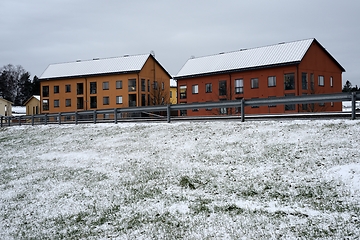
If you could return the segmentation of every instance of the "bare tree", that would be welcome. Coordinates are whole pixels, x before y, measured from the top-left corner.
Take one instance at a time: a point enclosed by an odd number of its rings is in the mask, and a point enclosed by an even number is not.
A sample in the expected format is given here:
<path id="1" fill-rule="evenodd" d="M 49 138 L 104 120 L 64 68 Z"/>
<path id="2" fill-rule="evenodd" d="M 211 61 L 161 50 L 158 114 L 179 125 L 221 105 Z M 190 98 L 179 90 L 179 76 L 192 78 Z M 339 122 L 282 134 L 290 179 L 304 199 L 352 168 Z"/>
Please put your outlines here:
<path id="1" fill-rule="evenodd" d="M 156 81 L 153 81 L 151 88 L 150 95 L 151 101 L 150 105 L 166 105 L 170 103 L 169 93 L 169 89 L 166 89 L 165 87 L 165 83 L 161 81 L 160 82 Z"/>

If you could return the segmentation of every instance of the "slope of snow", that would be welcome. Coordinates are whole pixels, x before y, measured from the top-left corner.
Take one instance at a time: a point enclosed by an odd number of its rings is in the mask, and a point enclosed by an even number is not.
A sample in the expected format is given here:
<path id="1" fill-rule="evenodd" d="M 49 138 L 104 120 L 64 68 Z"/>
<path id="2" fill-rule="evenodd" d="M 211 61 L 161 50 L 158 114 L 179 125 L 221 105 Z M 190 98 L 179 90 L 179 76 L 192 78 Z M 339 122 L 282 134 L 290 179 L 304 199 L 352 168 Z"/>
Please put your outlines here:
<path id="1" fill-rule="evenodd" d="M 0 227 L 1 239 L 40 238 L 105 239 L 256 239 L 302 238 L 355 239 L 360 236 L 360 154 L 359 121 L 343 120 L 295 121 L 250 121 L 243 123 L 235 121 L 159 123 L 139 123 L 75 125 L 27 126 L 0 128 Z"/>

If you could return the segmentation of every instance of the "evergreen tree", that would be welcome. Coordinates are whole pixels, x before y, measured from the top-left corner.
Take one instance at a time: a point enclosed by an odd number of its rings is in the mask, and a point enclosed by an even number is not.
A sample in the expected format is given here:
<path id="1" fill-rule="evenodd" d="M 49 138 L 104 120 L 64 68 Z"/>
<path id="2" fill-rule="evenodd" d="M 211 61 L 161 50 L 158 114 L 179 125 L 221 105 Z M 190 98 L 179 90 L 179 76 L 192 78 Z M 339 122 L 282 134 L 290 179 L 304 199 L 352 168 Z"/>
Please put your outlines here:
<path id="1" fill-rule="evenodd" d="M 352 85 L 350 81 L 348 79 L 343 87 L 342 92 L 351 92 L 352 90 Z"/>

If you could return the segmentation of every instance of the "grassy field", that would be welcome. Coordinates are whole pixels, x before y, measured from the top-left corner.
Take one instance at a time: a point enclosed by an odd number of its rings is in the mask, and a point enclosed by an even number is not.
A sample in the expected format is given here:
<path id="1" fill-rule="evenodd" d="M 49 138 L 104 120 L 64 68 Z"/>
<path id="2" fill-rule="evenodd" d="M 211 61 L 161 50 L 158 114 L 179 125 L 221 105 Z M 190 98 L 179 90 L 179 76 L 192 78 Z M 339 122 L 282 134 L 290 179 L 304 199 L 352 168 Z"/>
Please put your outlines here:
<path id="1" fill-rule="evenodd" d="M 171 239 L 327 239 L 358 239 L 360 235 L 360 122 L 347 120 L 328 120 L 304 121 L 250 121 L 243 123 L 234 121 L 163 123 L 131 123 L 117 124 L 28 126 L 0 128 L 0 229 L 1 239 Z"/>

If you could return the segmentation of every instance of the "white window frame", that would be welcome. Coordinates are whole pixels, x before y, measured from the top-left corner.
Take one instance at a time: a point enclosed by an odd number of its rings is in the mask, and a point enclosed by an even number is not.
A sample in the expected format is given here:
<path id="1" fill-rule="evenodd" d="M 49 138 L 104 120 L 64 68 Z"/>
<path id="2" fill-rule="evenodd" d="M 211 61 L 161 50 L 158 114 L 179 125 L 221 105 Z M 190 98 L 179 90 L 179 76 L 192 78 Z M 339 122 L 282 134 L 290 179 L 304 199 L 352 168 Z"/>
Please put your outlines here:
<path id="1" fill-rule="evenodd" d="M 235 94 L 242 94 L 244 89 L 242 88 L 244 87 L 243 83 L 243 79 L 235 79 Z"/>
<path id="2" fill-rule="evenodd" d="M 116 104 L 122 104 L 123 102 L 122 96 L 116 96 Z"/>
<path id="3" fill-rule="evenodd" d="M 192 94 L 198 94 L 198 85 L 196 84 L 194 85 L 192 85 Z"/>
<path id="4" fill-rule="evenodd" d="M 276 87 L 276 76 L 269 76 L 268 79 L 268 87 Z"/>
<path id="5" fill-rule="evenodd" d="M 324 76 L 323 75 L 319 75 L 318 78 L 318 86 L 324 86 Z"/>

